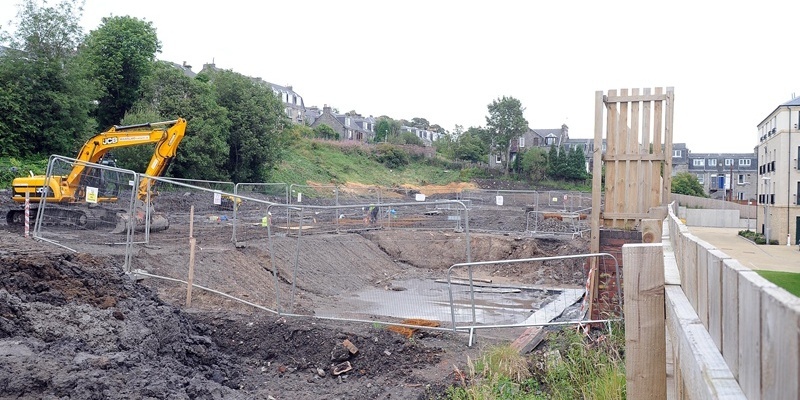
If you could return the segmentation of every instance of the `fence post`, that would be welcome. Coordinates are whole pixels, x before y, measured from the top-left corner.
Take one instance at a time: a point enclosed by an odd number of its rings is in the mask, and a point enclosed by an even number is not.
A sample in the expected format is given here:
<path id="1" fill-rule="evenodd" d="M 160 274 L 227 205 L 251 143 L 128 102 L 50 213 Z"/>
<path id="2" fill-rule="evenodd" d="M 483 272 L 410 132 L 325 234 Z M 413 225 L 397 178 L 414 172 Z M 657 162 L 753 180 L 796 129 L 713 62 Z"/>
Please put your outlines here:
<path id="1" fill-rule="evenodd" d="M 622 248 L 624 271 L 624 294 L 626 373 L 627 397 L 633 399 L 666 399 L 666 360 L 664 272 L 663 245 L 659 244 L 625 244 Z"/>

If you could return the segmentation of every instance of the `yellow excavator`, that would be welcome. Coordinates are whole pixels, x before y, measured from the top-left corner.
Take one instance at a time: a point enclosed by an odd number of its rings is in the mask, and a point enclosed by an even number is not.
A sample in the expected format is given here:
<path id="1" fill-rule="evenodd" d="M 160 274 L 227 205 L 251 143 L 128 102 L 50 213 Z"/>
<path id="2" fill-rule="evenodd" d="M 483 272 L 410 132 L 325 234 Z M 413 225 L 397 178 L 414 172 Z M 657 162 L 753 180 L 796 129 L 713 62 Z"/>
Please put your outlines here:
<path id="1" fill-rule="evenodd" d="M 150 201 L 155 195 L 151 190 L 154 181 L 145 177 L 141 178 L 136 195 L 135 216 L 128 215 L 128 210 L 113 206 L 119 199 L 117 190 L 108 189 L 115 184 L 109 178 L 113 171 L 106 169 L 92 167 L 85 163 L 108 164 L 103 158 L 113 149 L 155 143 L 155 150 L 143 174 L 156 177 L 163 174 L 175 156 L 177 148 L 185 134 L 186 120 L 180 118 L 176 120 L 124 126 L 114 126 L 88 140 L 81 149 L 68 175 L 52 175 L 48 182 L 45 175 L 15 178 L 12 183 L 12 199 L 19 204 L 23 204 L 28 193 L 31 211 L 35 211 L 44 193 L 46 197 L 45 217 L 50 224 L 69 225 L 89 229 L 105 224 L 113 224 L 116 228 L 110 233 L 122 233 L 127 231 L 131 218 L 135 218 L 137 229 L 143 229 L 145 225 L 145 215 L 150 215 L 150 231 L 166 230 L 170 222 L 162 214 L 156 214 L 147 198 L 150 191 Z M 7 215 L 8 225 L 24 225 L 24 209 L 12 209 Z M 87 195 L 94 197 L 95 192 L 97 197 L 87 202 Z"/>

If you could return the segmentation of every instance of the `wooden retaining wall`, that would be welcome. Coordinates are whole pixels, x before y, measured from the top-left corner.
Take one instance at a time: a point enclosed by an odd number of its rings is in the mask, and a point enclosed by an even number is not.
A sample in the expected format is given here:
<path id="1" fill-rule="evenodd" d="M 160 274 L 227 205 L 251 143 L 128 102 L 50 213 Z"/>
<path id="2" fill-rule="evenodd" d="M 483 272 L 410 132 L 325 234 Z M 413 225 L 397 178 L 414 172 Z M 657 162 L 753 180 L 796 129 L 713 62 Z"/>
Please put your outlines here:
<path id="1" fill-rule="evenodd" d="M 672 203 L 665 225 L 662 240 L 665 264 L 665 298 L 667 331 L 674 351 L 666 356 L 673 359 L 675 368 L 673 393 L 680 399 L 710 399 L 714 398 L 747 399 L 800 399 L 800 299 L 777 287 L 734 259 L 691 234 L 676 216 Z"/>

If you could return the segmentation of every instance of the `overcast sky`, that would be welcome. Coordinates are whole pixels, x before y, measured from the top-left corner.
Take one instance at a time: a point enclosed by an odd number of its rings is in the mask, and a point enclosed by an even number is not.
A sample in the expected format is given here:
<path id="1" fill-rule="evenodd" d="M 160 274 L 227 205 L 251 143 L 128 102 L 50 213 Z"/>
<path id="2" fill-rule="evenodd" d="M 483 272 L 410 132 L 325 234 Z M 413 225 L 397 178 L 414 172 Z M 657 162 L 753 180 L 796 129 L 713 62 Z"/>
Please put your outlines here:
<path id="1" fill-rule="evenodd" d="M 593 138 L 595 90 L 673 86 L 675 94 L 674 143 L 685 143 L 694 152 L 752 152 L 757 143 L 756 126 L 779 105 L 800 94 L 797 68 L 800 58 L 796 32 L 800 26 L 800 1 L 723 2 L 719 1 L 428 1 L 239 1 L 207 2 L 172 0 L 86 0 L 82 23 L 87 32 L 98 27 L 103 16 L 130 16 L 152 22 L 163 45 L 159 59 L 189 63 L 197 73 L 205 62 L 281 85 L 291 85 L 308 107 L 329 104 L 343 112 L 355 110 L 363 115 L 387 115 L 397 120 L 421 117 L 452 131 L 455 125 L 484 127 L 488 104 L 504 95 L 520 99 L 530 128 L 557 128 L 567 123 L 571 138 Z M 1 0 L 0 17 L 4 30 L 17 13 L 16 0 Z"/>

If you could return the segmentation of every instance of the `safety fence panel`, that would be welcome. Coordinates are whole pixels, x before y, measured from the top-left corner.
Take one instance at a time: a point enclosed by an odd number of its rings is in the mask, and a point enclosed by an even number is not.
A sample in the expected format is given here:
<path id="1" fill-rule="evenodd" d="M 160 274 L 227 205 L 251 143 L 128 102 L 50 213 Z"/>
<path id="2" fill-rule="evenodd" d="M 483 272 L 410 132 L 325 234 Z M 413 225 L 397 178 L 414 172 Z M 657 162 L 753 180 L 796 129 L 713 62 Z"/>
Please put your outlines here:
<path id="1" fill-rule="evenodd" d="M 252 241 L 244 247 L 237 247 L 232 241 L 234 222 L 233 205 L 240 201 L 256 208 L 259 201 L 264 209 L 269 203 L 265 200 L 247 197 L 208 187 L 202 182 L 156 177 L 146 177 L 156 182 L 153 186 L 158 192 L 153 201 L 155 210 L 169 217 L 169 229 L 151 232 L 148 243 L 131 245 L 130 271 L 140 276 L 160 278 L 159 290 L 169 292 L 171 298 L 186 296 L 192 307 L 211 310 L 219 309 L 222 304 L 238 304 L 246 310 L 249 304 L 267 310 L 274 310 L 278 307 L 275 292 L 275 279 L 269 272 L 268 240 Z M 221 202 L 221 198 L 229 199 L 232 203 L 228 204 Z M 189 297 L 189 286 L 192 290 Z"/>
<path id="2" fill-rule="evenodd" d="M 288 227 L 290 219 L 289 208 L 285 208 L 282 212 L 275 214 L 267 209 L 270 204 L 289 204 L 289 185 L 282 183 L 237 183 L 235 189 L 235 195 L 233 200 L 234 220 L 234 235 L 233 239 L 235 242 L 264 239 L 266 224 Z"/>
<path id="3" fill-rule="evenodd" d="M 534 234 L 561 235 L 568 235 L 574 237 L 581 237 L 588 236 L 591 229 L 590 222 L 591 208 L 574 212 L 564 211 L 530 211 L 526 213 L 526 230 Z"/>
<path id="4" fill-rule="evenodd" d="M 28 225 L 33 228 L 33 236 L 76 252 L 81 251 L 115 255 L 124 255 L 128 232 L 124 224 L 120 227 L 120 215 L 128 215 L 133 208 L 138 178 L 134 172 L 106 165 L 86 162 L 70 158 L 55 155 L 50 157 L 44 182 L 51 182 L 46 188 L 40 184 L 29 193 L 29 197 L 41 197 L 40 201 L 29 201 L 28 210 Z M 43 192 L 47 196 L 40 196 Z"/>
<path id="5" fill-rule="evenodd" d="M 289 187 L 289 204 L 301 204 L 321 206 L 332 206 L 338 204 L 339 192 L 338 186 L 334 185 L 309 185 L 291 184 Z"/>
<path id="6" fill-rule="evenodd" d="M 585 288 L 564 288 L 522 284 L 518 280 L 498 279 L 497 271 L 505 269 L 512 269 L 522 275 L 531 275 L 531 272 L 546 265 L 551 269 L 555 268 L 564 271 L 583 271 L 586 259 L 607 257 L 617 261 L 612 255 L 605 253 L 575 255 L 462 263 L 455 264 L 449 268 L 447 277 L 452 324 L 456 330 L 468 330 L 492 328 L 514 328 L 547 325 L 556 321 L 562 323 L 577 323 L 583 321 L 588 309 L 583 301 Z M 621 303 L 618 308 L 621 316 Z"/>

